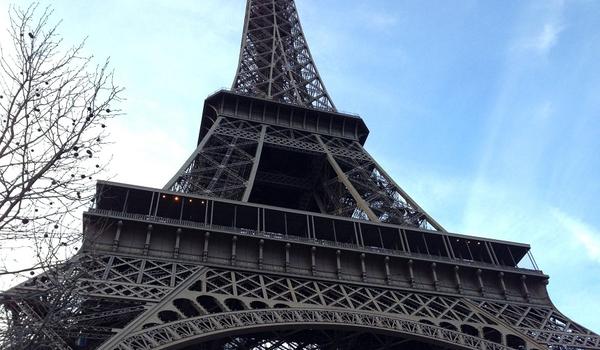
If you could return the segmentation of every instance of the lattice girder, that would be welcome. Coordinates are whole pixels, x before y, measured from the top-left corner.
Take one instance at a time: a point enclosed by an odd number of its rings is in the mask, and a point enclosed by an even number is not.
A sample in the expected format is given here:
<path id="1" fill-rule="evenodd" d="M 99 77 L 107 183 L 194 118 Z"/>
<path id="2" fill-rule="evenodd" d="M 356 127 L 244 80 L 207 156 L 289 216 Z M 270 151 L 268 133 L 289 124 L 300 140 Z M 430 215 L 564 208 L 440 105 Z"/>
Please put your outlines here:
<path id="1" fill-rule="evenodd" d="M 206 268 L 198 270 L 186 281 L 171 291 L 168 295 L 139 317 L 113 339 L 104 345 L 101 349 L 161 348 L 161 344 L 176 344 L 180 341 L 191 342 L 200 342 L 202 337 L 213 335 L 214 331 L 237 333 L 242 329 L 260 332 L 253 327 L 283 329 L 288 321 L 297 326 L 305 323 L 314 327 L 321 325 L 332 326 L 336 329 L 359 327 L 366 331 L 397 332 L 397 337 L 406 336 L 434 343 L 445 342 L 454 346 L 470 348 L 474 345 L 497 349 L 508 349 L 505 345 L 494 343 L 483 338 L 483 332 L 478 337 L 461 331 L 466 324 L 482 332 L 487 328 L 516 337 L 524 337 L 501 320 L 499 324 L 467 300 L 457 297 L 424 294 L 320 281 L 315 281 L 247 272 Z M 540 346 L 530 341 L 528 348 Z"/>
<path id="2" fill-rule="evenodd" d="M 319 202 L 323 204 L 321 210 L 328 214 L 392 223 L 402 224 L 443 231 L 442 227 L 411 199 L 384 171 L 356 140 L 325 136 L 291 128 L 287 128 L 228 117 L 219 117 L 185 164 L 164 188 L 174 191 L 207 195 L 236 200 L 248 200 L 257 176 L 261 174 L 260 165 L 263 145 L 280 148 L 290 152 L 305 152 L 323 157 L 331 154 L 330 165 L 334 168 L 339 166 L 341 172 L 328 171 L 326 167 L 312 182 L 318 184 L 314 194 L 307 197 L 315 196 Z M 306 191 L 310 192 L 312 188 L 306 187 Z M 285 185 L 281 180 L 278 184 Z"/>
<path id="3" fill-rule="evenodd" d="M 324 86 L 311 55 L 302 30 L 294 2 L 290 0 L 250 0 L 247 4 L 240 56 L 237 71 L 232 90 L 238 92 L 303 106 L 328 110 L 336 109 Z"/>

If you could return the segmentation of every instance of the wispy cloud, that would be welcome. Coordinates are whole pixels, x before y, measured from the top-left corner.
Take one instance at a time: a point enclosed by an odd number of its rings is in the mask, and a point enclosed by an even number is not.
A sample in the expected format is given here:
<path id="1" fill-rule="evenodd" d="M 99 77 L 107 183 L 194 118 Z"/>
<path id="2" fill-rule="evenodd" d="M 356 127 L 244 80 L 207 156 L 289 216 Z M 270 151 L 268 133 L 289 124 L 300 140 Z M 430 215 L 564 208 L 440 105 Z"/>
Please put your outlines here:
<path id="1" fill-rule="evenodd" d="M 594 260 L 596 262 L 600 263 L 600 232 L 596 229 L 579 219 L 569 215 L 566 213 L 556 208 L 553 208 L 552 215 L 565 230 L 573 237 L 574 237 L 581 246 L 586 252 L 589 258 Z"/>
<path id="2" fill-rule="evenodd" d="M 390 14 L 379 12 L 370 12 L 364 14 L 364 18 L 369 26 L 378 29 L 386 29 L 395 26 L 398 22 L 398 18 L 392 14 Z"/>
<path id="3" fill-rule="evenodd" d="M 521 48 L 533 51 L 540 54 L 546 54 L 555 46 L 558 41 L 560 33 L 566 28 L 562 24 L 553 22 L 548 22 L 543 24 L 541 28 L 531 35 L 524 38 L 521 42 L 519 46 Z"/>
<path id="4" fill-rule="evenodd" d="M 513 48 L 520 52 L 524 52 L 535 53 L 541 55 L 545 55 L 556 46 L 559 41 L 560 35 L 566 27 L 563 20 L 564 10 L 564 1 L 549 1 L 541 8 L 535 7 L 531 9 L 523 22 L 522 32 L 517 39 Z"/>

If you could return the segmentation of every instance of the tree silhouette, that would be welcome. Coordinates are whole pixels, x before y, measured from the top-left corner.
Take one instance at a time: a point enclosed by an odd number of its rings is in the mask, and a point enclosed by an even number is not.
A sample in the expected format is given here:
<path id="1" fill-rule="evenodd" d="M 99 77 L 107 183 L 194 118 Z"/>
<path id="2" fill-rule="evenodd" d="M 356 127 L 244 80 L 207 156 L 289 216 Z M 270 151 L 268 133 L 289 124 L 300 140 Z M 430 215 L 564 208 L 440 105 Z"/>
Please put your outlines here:
<path id="1" fill-rule="evenodd" d="M 60 343 L 56 328 L 70 322 L 68 315 L 77 309 L 77 281 L 83 271 L 76 260 L 65 262 L 81 241 L 81 212 L 93 199 L 96 176 L 102 171 L 106 162 L 101 161 L 99 154 L 106 142 L 106 125 L 109 120 L 120 113 L 118 106 L 122 89 L 113 83 L 113 75 L 107 60 L 96 66 L 92 57 L 83 53 L 85 40 L 73 47 L 67 49 L 58 31 L 58 24 L 51 24 L 52 9 L 39 10 L 35 4 L 25 9 L 11 7 L 8 32 L 11 40 L 0 45 L 0 257 L 2 261 L 0 275 L 37 275 L 21 285 L 2 294 L 3 331 L 0 340 L 3 348 L 44 348 L 45 343 Z M 28 251 L 28 257 L 20 253 L 18 265 L 10 264 L 16 253 Z M 34 289 L 18 288 L 32 285 Z"/>

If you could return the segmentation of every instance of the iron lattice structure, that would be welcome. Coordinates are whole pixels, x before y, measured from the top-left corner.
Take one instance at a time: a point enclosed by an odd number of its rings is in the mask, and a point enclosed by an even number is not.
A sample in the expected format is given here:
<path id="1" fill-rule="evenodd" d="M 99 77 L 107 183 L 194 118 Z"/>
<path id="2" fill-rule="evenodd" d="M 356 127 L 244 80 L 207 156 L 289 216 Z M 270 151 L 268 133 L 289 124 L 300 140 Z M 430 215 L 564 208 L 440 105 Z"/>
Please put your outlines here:
<path id="1" fill-rule="evenodd" d="M 305 38 L 303 32 L 295 5 L 293 1 L 270 1 L 254 0 L 247 3 L 244 27 L 238 67 L 232 90 L 237 92 L 303 106 L 334 111 L 335 107 L 325 88 L 312 57 Z"/>
<path id="2" fill-rule="evenodd" d="M 530 256 L 529 245 L 448 233 L 399 187 L 363 147 L 369 131 L 360 117 L 336 112 L 308 50 L 293 0 L 248 0 L 239 64 L 232 91 L 220 91 L 206 98 L 197 148 L 164 188 L 159 189 L 99 181 L 95 205 L 84 214 L 84 243 L 79 253 L 64 266 L 35 277 L 3 293 L 3 304 L 13 313 L 9 331 L 26 338 L 36 333 L 38 348 L 61 349 L 469 349 L 600 349 L 600 337 L 561 314 L 553 305 L 546 290 L 548 277 L 534 265 L 524 269 L 519 263 Z"/>

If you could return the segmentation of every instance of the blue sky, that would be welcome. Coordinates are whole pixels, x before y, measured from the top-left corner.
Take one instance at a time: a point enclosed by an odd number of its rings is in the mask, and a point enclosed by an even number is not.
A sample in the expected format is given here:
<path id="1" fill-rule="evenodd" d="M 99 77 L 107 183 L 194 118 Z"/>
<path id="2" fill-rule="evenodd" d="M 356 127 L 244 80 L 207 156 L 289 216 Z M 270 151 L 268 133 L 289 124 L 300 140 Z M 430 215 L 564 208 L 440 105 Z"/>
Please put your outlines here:
<path id="1" fill-rule="evenodd" d="M 600 1 L 515 1 L 420 1 L 296 0 L 307 39 L 326 86 L 339 110 L 361 114 L 372 131 L 366 148 L 426 210 L 450 231 L 529 243 L 540 267 L 551 276 L 549 287 L 553 300 L 560 310 L 596 332 L 600 331 L 600 184 L 600 67 Z M 114 180 L 161 188 L 194 149 L 204 97 L 217 89 L 230 86 L 235 72 L 243 22 L 244 0 L 162 1 L 90 1 L 58 0 L 53 2 L 67 44 L 88 36 L 87 49 L 99 59 L 110 56 L 118 83 L 125 87 L 124 115 L 112 123 L 113 140 L 111 170 Z M 4 23 L 8 0 L 0 0 L 0 23 Z"/>

